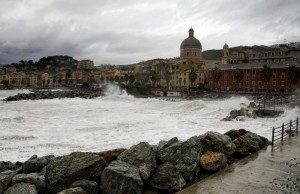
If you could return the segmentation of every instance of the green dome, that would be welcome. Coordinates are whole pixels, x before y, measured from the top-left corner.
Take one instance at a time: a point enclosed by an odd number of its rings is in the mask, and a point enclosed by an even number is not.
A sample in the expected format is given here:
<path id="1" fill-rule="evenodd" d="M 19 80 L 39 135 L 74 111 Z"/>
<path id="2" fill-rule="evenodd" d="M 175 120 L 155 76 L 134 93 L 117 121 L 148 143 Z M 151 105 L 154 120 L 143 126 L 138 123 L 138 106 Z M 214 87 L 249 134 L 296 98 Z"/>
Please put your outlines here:
<path id="1" fill-rule="evenodd" d="M 225 41 L 224 47 L 223 45 L 223 49 L 229 49 L 229 47 L 227 43 Z"/>

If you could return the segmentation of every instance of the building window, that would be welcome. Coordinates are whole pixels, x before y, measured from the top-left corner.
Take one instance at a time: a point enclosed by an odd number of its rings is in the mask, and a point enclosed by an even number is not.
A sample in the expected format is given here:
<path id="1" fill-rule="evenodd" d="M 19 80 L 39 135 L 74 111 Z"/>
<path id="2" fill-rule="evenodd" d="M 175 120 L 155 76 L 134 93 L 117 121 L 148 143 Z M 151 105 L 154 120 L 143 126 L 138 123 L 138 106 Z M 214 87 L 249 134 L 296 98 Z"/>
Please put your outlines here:
<path id="1" fill-rule="evenodd" d="M 285 74 L 282 74 L 281 77 L 283 80 L 285 78 Z"/>
<path id="2" fill-rule="evenodd" d="M 285 86 L 285 82 L 283 81 L 281 81 L 281 86 Z"/>
<path id="3" fill-rule="evenodd" d="M 268 55 L 268 53 L 264 53 L 266 54 L 263 56 L 267 57 Z"/>
<path id="4" fill-rule="evenodd" d="M 255 86 L 255 82 L 253 80 L 252 82 L 252 86 Z"/>
<path id="5" fill-rule="evenodd" d="M 235 85 L 235 82 L 233 82 L 233 85 Z"/>
<path id="6" fill-rule="evenodd" d="M 254 69 L 252 73 L 255 74 L 255 70 Z"/>
<path id="7" fill-rule="evenodd" d="M 248 74 L 246 77 L 247 81 L 249 78 Z"/>
<path id="8" fill-rule="evenodd" d="M 276 82 L 272 82 L 272 86 L 276 86 Z"/>
<path id="9" fill-rule="evenodd" d="M 225 80 L 224 85 L 225 86 L 227 86 L 227 82 Z"/>
<path id="10" fill-rule="evenodd" d="M 246 83 L 247 87 L 249 84 L 248 80 Z"/>

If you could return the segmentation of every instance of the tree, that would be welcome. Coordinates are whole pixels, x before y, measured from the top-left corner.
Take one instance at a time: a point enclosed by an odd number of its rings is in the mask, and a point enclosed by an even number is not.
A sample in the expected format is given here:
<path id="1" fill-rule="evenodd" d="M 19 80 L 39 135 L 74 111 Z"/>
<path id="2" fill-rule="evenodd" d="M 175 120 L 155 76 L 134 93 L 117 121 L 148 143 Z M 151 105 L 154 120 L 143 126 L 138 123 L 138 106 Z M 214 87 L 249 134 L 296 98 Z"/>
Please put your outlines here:
<path id="1" fill-rule="evenodd" d="M 239 86 L 239 85 L 244 78 L 244 71 L 240 69 L 236 69 L 234 72 L 234 78 L 237 84 L 237 89 L 240 89 L 238 88 Z"/>
<path id="2" fill-rule="evenodd" d="M 135 80 L 135 76 L 133 75 L 129 75 L 128 80 L 130 85 L 134 85 L 133 84 Z"/>
<path id="3" fill-rule="evenodd" d="M 152 81 L 154 86 L 156 85 L 156 81 L 157 83 L 160 79 L 160 76 L 156 71 L 152 70 L 150 72 L 150 76 L 149 76 L 151 80 Z"/>
<path id="4" fill-rule="evenodd" d="M 165 76 L 166 83 L 168 88 L 169 88 L 171 79 L 172 77 L 172 75 L 170 71 L 166 71 Z"/>
<path id="5" fill-rule="evenodd" d="M 219 82 L 222 75 L 222 73 L 219 67 L 214 67 L 212 70 L 212 80 L 216 83 L 214 84 L 218 84 L 219 86 Z"/>
<path id="6" fill-rule="evenodd" d="M 287 70 L 287 78 L 289 82 L 290 86 L 289 84 L 289 89 L 291 89 L 291 86 L 296 84 L 298 81 L 299 77 L 299 73 L 298 69 L 294 66 L 289 66 Z"/>
<path id="7" fill-rule="evenodd" d="M 2 80 L 1 84 L 2 83 L 6 88 L 9 84 L 8 80 Z"/>
<path id="8" fill-rule="evenodd" d="M 272 71 L 270 67 L 271 66 L 266 65 L 263 65 L 263 69 L 261 71 L 261 75 L 260 73 L 261 78 L 264 83 L 265 88 L 267 89 L 267 84 L 271 79 L 272 75 Z"/>
<path id="9" fill-rule="evenodd" d="M 191 85 L 195 85 L 194 84 L 197 78 L 197 74 L 193 66 L 191 70 L 189 73 L 189 78 Z"/>

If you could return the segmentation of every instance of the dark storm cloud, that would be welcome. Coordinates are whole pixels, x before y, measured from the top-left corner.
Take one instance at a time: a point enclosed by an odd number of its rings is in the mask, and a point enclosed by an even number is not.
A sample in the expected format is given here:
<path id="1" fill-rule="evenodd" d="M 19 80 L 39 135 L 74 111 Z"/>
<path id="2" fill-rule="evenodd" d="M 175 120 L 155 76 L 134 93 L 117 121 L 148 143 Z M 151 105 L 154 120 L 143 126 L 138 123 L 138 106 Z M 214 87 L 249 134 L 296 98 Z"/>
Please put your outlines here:
<path id="1" fill-rule="evenodd" d="M 52 55 L 70 55 L 79 60 L 88 58 L 94 60 L 97 65 L 102 63 L 121 64 L 126 64 L 154 58 L 178 57 L 179 53 L 179 46 L 182 40 L 187 37 L 187 31 L 192 25 L 195 31 L 195 36 L 201 41 L 204 50 L 222 48 L 226 39 L 229 46 L 280 43 L 285 39 L 289 41 L 299 41 L 300 27 L 300 0 L 274 0 L 270 1 L 258 0 L 247 1 L 241 0 L 212 0 L 208 1 L 180 0 L 169 1 L 165 0 L 130 0 L 126 1 L 120 0 L 113 1 L 109 0 L 46 0 L 42 1 L 28 0 L 21 1 L 15 0 L 1 0 L 0 5 L 0 64 L 32 59 L 37 60 L 42 57 Z"/>

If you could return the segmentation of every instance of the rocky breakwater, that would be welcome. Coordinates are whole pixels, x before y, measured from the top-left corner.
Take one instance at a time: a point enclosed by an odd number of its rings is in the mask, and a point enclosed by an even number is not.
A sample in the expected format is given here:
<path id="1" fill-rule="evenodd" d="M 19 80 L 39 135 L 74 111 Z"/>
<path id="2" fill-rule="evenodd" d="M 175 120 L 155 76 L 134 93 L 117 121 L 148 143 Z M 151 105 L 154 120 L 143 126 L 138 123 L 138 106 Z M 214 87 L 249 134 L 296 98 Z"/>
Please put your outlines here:
<path id="1" fill-rule="evenodd" d="M 75 98 L 77 97 L 89 99 L 90 98 L 94 98 L 100 96 L 101 96 L 101 90 L 74 90 L 58 91 L 54 91 L 48 90 L 50 91 L 36 91 L 32 93 L 20 93 L 14 96 L 6 97 L 8 98 L 3 99 L 3 101 L 10 101 L 29 100 L 49 99 L 60 98 Z"/>
<path id="2" fill-rule="evenodd" d="M 33 157 L 23 163 L 0 162 L 0 193 L 9 194 L 52 194 L 56 193 L 63 194 L 128 194 L 157 193 L 173 193 L 180 190 L 186 186 L 206 177 L 213 173 L 226 167 L 235 161 L 260 150 L 269 144 L 267 139 L 258 135 L 242 129 L 238 130 L 231 130 L 223 134 L 216 132 L 208 132 L 202 135 L 192 137 L 184 142 L 175 137 L 167 141 L 162 141 L 157 145 L 151 145 L 146 142 L 142 142 L 127 149 L 119 149 L 97 153 L 90 153 L 76 152 L 68 155 L 56 157 L 55 156 Z"/>

